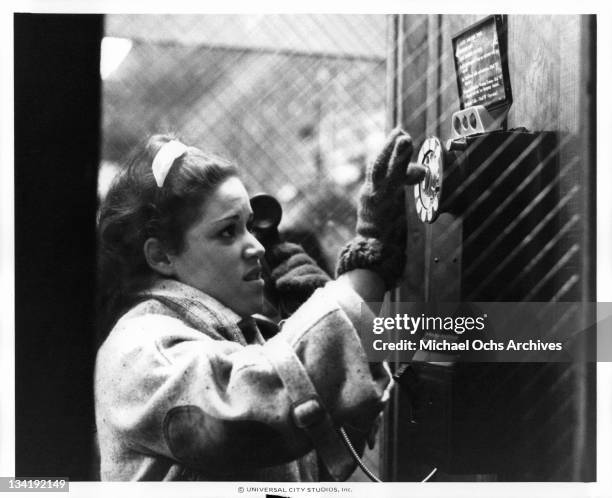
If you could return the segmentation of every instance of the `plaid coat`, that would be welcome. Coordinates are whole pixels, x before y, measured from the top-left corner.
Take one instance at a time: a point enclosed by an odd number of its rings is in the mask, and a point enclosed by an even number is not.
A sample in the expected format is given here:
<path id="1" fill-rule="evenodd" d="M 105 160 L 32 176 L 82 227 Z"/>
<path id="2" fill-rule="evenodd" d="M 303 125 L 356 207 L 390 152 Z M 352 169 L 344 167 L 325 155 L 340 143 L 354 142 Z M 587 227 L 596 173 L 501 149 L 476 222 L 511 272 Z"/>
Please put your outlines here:
<path id="1" fill-rule="evenodd" d="M 362 313 L 362 300 L 350 287 L 335 280 L 320 289 L 286 321 L 277 335 L 266 342 L 257 329 L 211 297 L 174 280 L 161 280 L 147 292 L 142 301 L 120 319 L 98 351 L 95 374 L 95 404 L 102 480 L 214 480 L 237 481 L 302 481 L 346 479 L 356 467 L 338 435 L 337 427 L 344 426 L 362 445 L 388 395 L 391 380 L 385 365 L 368 363 L 356 331 L 360 321 L 372 318 Z M 320 476 L 317 471 L 317 455 L 330 475 Z"/>

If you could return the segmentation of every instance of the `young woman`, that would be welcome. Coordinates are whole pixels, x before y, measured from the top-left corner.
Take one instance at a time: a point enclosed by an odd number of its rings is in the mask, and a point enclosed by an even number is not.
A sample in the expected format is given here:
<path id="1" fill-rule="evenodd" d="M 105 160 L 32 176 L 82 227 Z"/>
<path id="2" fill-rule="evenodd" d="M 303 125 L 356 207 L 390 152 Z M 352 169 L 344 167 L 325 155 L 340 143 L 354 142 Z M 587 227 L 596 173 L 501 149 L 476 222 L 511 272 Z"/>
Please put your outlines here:
<path id="1" fill-rule="evenodd" d="M 357 333 L 360 323 L 371 320 L 373 311 L 362 303 L 382 301 L 384 291 L 394 286 L 403 272 L 405 243 L 404 182 L 412 147 L 408 134 L 396 129 L 367 175 L 360 202 L 356 238 L 345 247 L 340 257 L 337 278 L 316 291 L 284 324 L 276 335 L 266 342 L 250 316 L 261 311 L 263 300 L 262 258 L 265 250 L 251 232 L 252 212 L 248 196 L 234 165 L 166 136 L 154 136 L 114 182 L 100 210 L 99 224 L 102 302 L 108 313 L 108 334 L 97 354 L 95 381 L 96 416 L 102 480 L 249 480 L 282 481 L 346 479 L 355 466 L 337 431 L 340 426 L 362 447 L 388 396 L 391 381 L 386 367 L 367 361 Z"/>

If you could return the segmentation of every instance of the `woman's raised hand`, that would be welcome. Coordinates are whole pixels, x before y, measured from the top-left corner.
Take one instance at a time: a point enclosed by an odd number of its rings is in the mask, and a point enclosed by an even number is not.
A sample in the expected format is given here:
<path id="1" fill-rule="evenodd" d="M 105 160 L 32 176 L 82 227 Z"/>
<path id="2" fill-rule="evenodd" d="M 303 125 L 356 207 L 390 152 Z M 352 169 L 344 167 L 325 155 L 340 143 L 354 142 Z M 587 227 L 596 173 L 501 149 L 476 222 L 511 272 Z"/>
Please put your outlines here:
<path id="1" fill-rule="evenodd" d="M 390 134 L 381 152 L 373 163 L 367 170 L 364 184 L 361 189 L 355 238 L 344 247 L 340 255 L 337 267 L 338 275 L 357 268 L 375 271 L 383 280 L 387 289 L 393 288 L 401 278 L 405 264 L 405 255 L 407 231 L 407 224 L 405 206 L 405 185 L 421 181 L 425 174 L 424 168 L 409 164 L 413 149 L 411 136 L 400 128 L 396 128 Z"/>

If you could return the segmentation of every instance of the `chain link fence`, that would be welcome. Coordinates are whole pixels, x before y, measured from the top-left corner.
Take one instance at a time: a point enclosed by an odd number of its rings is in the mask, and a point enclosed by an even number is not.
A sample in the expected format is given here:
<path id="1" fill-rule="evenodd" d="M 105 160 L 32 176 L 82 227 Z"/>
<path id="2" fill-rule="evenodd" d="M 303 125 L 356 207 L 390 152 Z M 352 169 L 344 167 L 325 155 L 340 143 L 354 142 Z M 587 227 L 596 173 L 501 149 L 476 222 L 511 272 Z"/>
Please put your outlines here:
<path id="1" fill-rule="evenodd" d="M 355 194 L 367 165 L 382 143 L 385 129 L 386 17 L 379 15 L 200 15 L 107 15 L 102 54 L 103 80 L 103 130 L 101 191 L 135 145 L 155 133 L 174 132 L 186 142 L 236 162 L 250 193 L 265 192 L 276 196 L 284 206 L 281 228 L 291 238 L 321 252 L 320 262 L 330 270 L 341 245 L 352 236 L 355 223 Z"/>
<path id="2" fill-rule="evenodd" d="M 203 15 L 199 16 L 107 15 L 102 50 L 103 101 L 102 154 L 98 194 L 103 197 L 110 181 L 133 149 L 153 133 L 175 133 L 185 142 L 236 162 L 249 193 L 266 192 L 280 199 L 284 211 L 280 228 L 286 239 L 301 243 L 323 268 L 332 273 L 339 248 L 353 235 L 356 219 L 356 194 L 367 166 L 384 142 L 386 115 L 386 16 L 378 15 Z M 365 462 L 375 473 L 379 471 L 379 448 L 366 453 Z M 359 471 L 350 480 L 368 480 Z"/>

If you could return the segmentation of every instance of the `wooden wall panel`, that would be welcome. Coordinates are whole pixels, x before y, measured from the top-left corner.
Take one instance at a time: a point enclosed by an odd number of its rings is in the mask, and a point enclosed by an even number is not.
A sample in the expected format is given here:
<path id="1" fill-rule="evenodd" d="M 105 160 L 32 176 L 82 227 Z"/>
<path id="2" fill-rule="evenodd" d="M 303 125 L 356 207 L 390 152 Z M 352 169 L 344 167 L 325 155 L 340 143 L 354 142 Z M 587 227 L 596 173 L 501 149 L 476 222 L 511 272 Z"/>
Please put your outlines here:
<path id="1" fill-rule="evenodd" d="M 428 86 L 431 80 L 429 66 L 431 60 L 429 39 L 431 26 L 430 15 L 412 15 L 399 17 L 399 28 L 401 35 L 399 42 L 398 72 L 401 76 L 398 82 L 397 122 L 412 135 L 416 155 L 421 144 L 426 136 L 427 122 L 431 104 L 428 100 Z M 420 300 L 424 298 L 425 265 L 424 261 L 425 239 L 425 228 L 417 217 L 412 190 L 408 188 L 407 203 L 407 215 L 409 220 L 408 233 L 408 241 L 411 257 L 407 259 L 406 279 L 398 294 L 398 300 L 403 301 Z"/>

